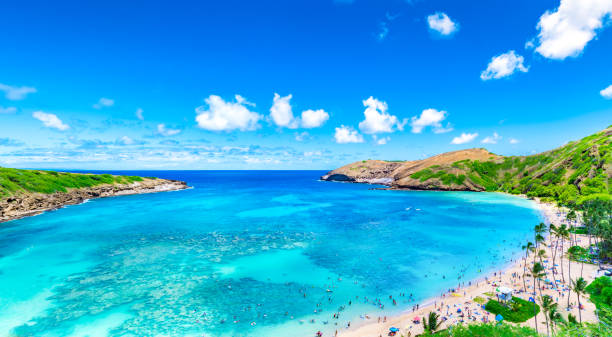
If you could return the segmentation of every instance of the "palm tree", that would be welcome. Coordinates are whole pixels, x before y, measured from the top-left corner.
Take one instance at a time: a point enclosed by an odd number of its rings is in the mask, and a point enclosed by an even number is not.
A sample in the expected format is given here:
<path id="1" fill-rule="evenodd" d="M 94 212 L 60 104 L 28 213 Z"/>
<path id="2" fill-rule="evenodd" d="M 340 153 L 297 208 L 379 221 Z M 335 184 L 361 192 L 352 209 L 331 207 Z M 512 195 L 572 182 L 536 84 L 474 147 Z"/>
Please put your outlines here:
<path id="1" fill-rule="evenodd" d="M 576 211 L 572 208 L 568 213 L 566 217 L 570 224 L 570 233 L 574 227 L 575 221 L 577 218 Z M 574 233 L 574 238 L 575 236 L 575 231 L 573 231 Z M 570 243 L 571 241 L 571 236 L 570 238 Z"/>
<path id="2" fill-rule="evenodd" d="M 560 238 L 561 242 L 561 252 L 560 257 L 561 273 L 563 282 L 565 283 L 563 264 L 562 260 L 565 252 L 564 251 L 564 241 L 566 238 L 571 242 L 570 232 L 565 224 L 562 224 L 557 230 L 559 238 Z"/>
<path id="3" fill-rule="evenodd" d="M 580 296 L 581 294 L 585 294 L 586 290 L 587 282 L 581 277 L 576 280 L 572 282 L 572 290 L 577 294 L 579 309 L 579 315 L 580 323 L 582 322 L 581 319 L 581 312 L 580 305 L 581 307 Z"/>
<path id="4" fill-rule="evenodd" d="M 542 260 L 545 256 L 546 258 L 546 251 L 544 249 L 540 249 L 537 253 L 538 258 L 540 262 L 541 264 L 542 262 Z"/>
<path id="5" fill-rule="evenodd" d="M 538 284 L 537 288 L 539 289 L 540 293 L 540 297 L 542 297 L 541 294 L 541 289 L 539 286 L 539 280 L 543 277 L 545 276 L 545 270 L 541 263 L 537 262 L 535 262 L 531 270 L 531 276 L 533 277 L 533 281 L 534 293 L 533 297 L 536 298 L 535 292 L 536 286 L 536 280 L 538 280 Z M 536 333 L 538 330 L 537 319 L 536 304 L 534 299 L 534 306 L 533 304 L 534 312 L 534 316 L 536 329 Z"/>
<path id="6" fill-rule="evenodd" d="M 433 333 L 439 328 L 443 321 L 439 321 L 439 316 L 437 313 L 433 312 L 429 312 L 428 319 L 424 317 L 423 319 L 423 323 L 424 331 L 429 333 Z"/>
<path id="7" fill-rule="evenodd" d="M 547 335 L 550 335 L 549 324 L 549 315 L 550 311 L 554 304 L 552 297 L 548 295 L 545 295 L 540 297 L 540 301 L 543 313 L 545 318 L 547 330 Z"/>
<path id="8" fill-rule="evenodd" d="M 559 304 L 555 303 L 550 306 L 549 311 L 549 319 L 551 323 L 550 327 L 551 329 L 552 334 L 554 337 L 554 328 L 557 323 L 562 322 L 563 322 L 563 318 L 560 312 L 558 312 L 558 305 Z"/>
<path id="9" fill-rule="evenodd" d="M 525 254 L 524 269 L 523 276 L 524 290 L 526 293 L 526 279 L 525 281 L 526 270 L 527 260 L 529 253 L 534 251 L 534 247 L 533 243 L 528 241 L 525 245 L 522 246 L 522 249 L 525 250 Z"/>
<path id="10" fill-rule="evenodd" d="M 536 246 L 538 241 L 537 239 L 538 235 L 541 236 L 547 231 L 546 226 L 544 223 L 540 223 L 534 227 L 534 232 L 536 239 Z"/>
<path id="11" fill-rule="evenodd" d="M 558 229 L 554 224 L 550 224 L 549 227 L 549 236 L 551 239 L 551 245 L 552 255 L 553 275 L 553 279 L 556 272 L 555 266 L 556 254 L 558 246 L 558 237 L 559 239 L 558 233 Z M 552 241 L 553 237 L 556 237 L 555 244 L 553 245 Z M 555 288 L 556 286 L 556 280 L 555 282 Z"/>

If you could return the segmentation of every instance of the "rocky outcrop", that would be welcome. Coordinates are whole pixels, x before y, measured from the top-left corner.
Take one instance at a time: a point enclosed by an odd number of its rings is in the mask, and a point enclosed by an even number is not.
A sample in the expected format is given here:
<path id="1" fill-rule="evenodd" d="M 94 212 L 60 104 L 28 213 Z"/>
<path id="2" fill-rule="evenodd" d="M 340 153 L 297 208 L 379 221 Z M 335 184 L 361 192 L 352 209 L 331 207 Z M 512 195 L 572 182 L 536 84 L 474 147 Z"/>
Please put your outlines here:
<path id="1" fill-rule="evenodd" d="M 430 179 L 423 181 L 417 179 L 413 179 L 411 175 L 424 169 L 434 166 L 443 166 L 447 167 L 449 172 L 453 173 L 456 170 L 450 166 L 455 162 L 468 159 L 484 161 L 489 160 L 496 160 L 502 158 L 482 148 L 476 148 L 445 153 L 422 160 L 410 161 L 394 161 L 366 160 L 352 163 L 331 171 L 321 177 L 321 180 L 377 184 L 389 186 L 394 189 L 435 190 L 478 191 L 482 191 L 483 188 L 468 181 L 462 184 L 456 184 L 446 185 L 437 179 Z"/>
<path id="2" fill-rule="evenodd" d="M 39 214 L 43 212 L 60 208 L 64 206 L 78 204 L 91 199 L 124 195 L 138 194 L 180 190 L 188 188 L 185 182 L 173 180 L 144 178 L 143 180 L 129 184 L 110 184 L 84 188 L 73 189 L 66 192 L 58 192 L 50 194 L 34 193 L 23 193 L 11 196 L 0 200 L 0 222 L 6 221 Z"/>

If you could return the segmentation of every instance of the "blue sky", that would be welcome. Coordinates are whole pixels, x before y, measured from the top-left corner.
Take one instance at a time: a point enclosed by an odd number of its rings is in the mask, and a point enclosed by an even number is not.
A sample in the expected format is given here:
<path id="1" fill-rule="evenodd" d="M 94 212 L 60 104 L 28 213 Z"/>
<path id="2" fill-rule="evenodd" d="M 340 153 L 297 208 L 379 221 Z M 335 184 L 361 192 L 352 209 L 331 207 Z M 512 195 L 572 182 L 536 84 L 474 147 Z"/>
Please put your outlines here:
<path id="1" fill-rule="evenodd" d="M 0 166 L 89 169 L 330 169 L 358 159 L 419 159 L 442 152 L 481 146 L 501 155 L 522 155 L 548 150 L 612 125 L 612 33 L 611 24 L 612 0 L 473 1 L 399 0 L 310 1 L 134 1 L 76 2 L 21 1 L 0 3 L 0 29 L 4 32 L 0 57 Z"/>

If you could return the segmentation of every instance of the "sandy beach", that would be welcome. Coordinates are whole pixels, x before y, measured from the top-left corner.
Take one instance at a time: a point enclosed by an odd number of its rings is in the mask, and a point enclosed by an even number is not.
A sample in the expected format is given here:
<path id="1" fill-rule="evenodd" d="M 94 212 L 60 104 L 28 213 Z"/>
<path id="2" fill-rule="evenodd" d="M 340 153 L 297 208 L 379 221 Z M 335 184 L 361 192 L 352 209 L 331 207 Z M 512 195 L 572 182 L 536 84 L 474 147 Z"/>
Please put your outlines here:
<path id="1" fill-rule="evenodd" d="M 352 326 L 338 331 L 338 336 L 347 337 L 372 337 L 387 336 L 391 327 L 400 328 L 400 334 L 407 336 L 413 336 L 423 332 L 422 324 L 418 324 L 412 321 L 416 317 L 425 318 L 432 310 L 440 314 L 440 319 L 446 318 L 439 329 L 443 329 L 461 322 L 478 322 L 495 321 L 495 315 L 487 312 L 474 300 L 477 296 L 484 299 L 493 298 L 484 294 L 495 294 L 495 289 L 501 286 L 509 287 L 514 290 L 513 296 L 527 300 L 533 296 L 533 279 L 526 275 L 527 291 L 523 292 L 523 281 L 524 259 L 522 258 L 510 264 L 508 268 L 493 273 L 480 280 L 473 280 L 471 285 L 456 289 L 454 293 L 447 293 L 442 296 L 430 299 L 421 304 L 418 310 L 405 312 L 400 315 L 387 317 L 379 322 L 380 313 L 372 314 L 364 313 L 363 317 L 370 317 L 358 322 L 352 322 Z M 555 264 L 559 266 L 553 279 L 552 272 L 552 259 L 554 247 L 551 243 L 551 238 L 547 236 L 545 244 L 546 256 L 544 263 L 547 275 L 544 279 L 557 280 L 558 289 L 543 283 L 542 295 L 550 295 L 559 305 L 559 310 L 566 319 L 568 312 L 579 318 L 578 300 L 575 293 L 569 290 L 569 277 L 568 270 L 571 269 L 571 278 L 575 279 L 581 276 L 589 283 L 596 277 L 597 265 L 572 262 L 569 269 L 567 259 L 563 258 L 563 277 L 561 273 L 560 263 L 561 247 L 557 249 Z M 557 226 L 567 222 L 564 211 L 552 205 L 536 201 L 538 206 L 546 220 L 545 225 L 553 224 Z M 597 322 L 594 304 L 581 297 L 581 303 L 584 308 L 581 313 L 583 322 Z M 541 333 L 546 331 L 545 315 L 541 312 L 537 315 L 538 329 Z M 583 235 L 576 235 L 578 244 L 585 247 L 588 245 L 588 238 Z M 531 319 L 519 325 L 535 327 L 535 318 Z M 527 260 L 527 268 L 531 266 L 534 256 L 530 254 Z M 570 246 L 566 240 L 564 247 L 566 251 Z M 568 306 L 568 292 L 570 305 Z M 457 313 L 460 308 L 462 313 Z"/>

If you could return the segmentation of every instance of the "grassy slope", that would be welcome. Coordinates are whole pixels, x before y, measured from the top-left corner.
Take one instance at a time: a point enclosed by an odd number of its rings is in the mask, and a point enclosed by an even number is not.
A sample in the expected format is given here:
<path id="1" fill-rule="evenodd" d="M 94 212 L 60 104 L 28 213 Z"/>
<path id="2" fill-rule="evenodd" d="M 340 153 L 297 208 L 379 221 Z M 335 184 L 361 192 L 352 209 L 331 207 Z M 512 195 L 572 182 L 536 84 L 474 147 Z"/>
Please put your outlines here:
<path id="1" fill-rule="evenodd" d="M 562 204 L 580 203 L 587 199 L 596 197 L 611 198 L 612 186 L 612 126 L 605 130 L 577 141 L 569 143 L 557 149 L 536 155 L 505 157 L 497 160 L 487 161 L 477 161 L 469 160 L 457 161 L 450 165 L 441 165 L 433 166 L 414 173 L 409 177 L 423 181 L 430 179 L 437 179 L 445 185 L 453 183 L 462 184 L 468 180 L 472 183 L 481 187 L 488 191 L 501 191 L 517 194 L 525 194 L 531 197 L 539 197 L 549 201 L 556 201 Z"/>
<path id="2" fill-rule="evenodd" d="M 140 177 L 132 176 L 116 176 L 109 174 L 81 174 L 61 172 L 34 170 L 26 170 L 0 167 L 0 198 L 4 198 L 21 193 L 36 192 L 48 194 L 56 192 L 65 192 L 69 189 L 76 188 L 90 187 L 105 184 L 125 184 L 144 180 Z"/>

